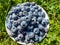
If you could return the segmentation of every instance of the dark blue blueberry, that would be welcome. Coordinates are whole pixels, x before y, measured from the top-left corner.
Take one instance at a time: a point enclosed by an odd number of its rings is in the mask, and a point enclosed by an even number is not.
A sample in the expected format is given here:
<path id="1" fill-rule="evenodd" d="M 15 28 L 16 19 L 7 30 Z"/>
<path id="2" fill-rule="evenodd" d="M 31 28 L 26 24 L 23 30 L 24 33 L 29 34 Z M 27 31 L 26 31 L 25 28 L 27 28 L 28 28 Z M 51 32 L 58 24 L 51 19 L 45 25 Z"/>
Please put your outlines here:
<path id="1" fill-rule="evenodd" d="M 38 12 L 42 12 L 42 8 L 38 8 Z"/>
<path id="2" fill-rule="evenodd" d="M 37 5 L 32 7 L 35 9 L 38 9 L 38 6 Z"/>
<path id="3" fill-rule="evenodd" d="M 19 41 L 18 37 L 16 37 L 15 40 L 18 41 Z"/>
<path id="4" fill-rule="evenodd" d="M 43 12 L 38 12 L 39 17 L 42 17 L 41 13 Z"/>
<path id="5" fill-rule="evenodd" d="M 28 40 L 29 40 L 29 36 L 27 35 L 25 35 L 25 39 Z"/>
<path id="6" fill-rule="evenodd" d="M 39 37 L 39 41 L 41 42 L 42 41 L 42 37 Z"/>
<path id="7" fill-rule="evenodd" d="M 21 22 L 21 19 L 19 19 L 17 20 L 18 24 L 19 26 Z"/>
<path id="8" fill-rule="evenodd" d="M 40 36 L 43 36 L 44 34 L 44 32 L 40 31 Z"/>
<path id="9" fill-rule="evenodd" d="M 14 13 L 13 12 L 12 18 L 15 20 L 19 19 L 18 18 L 18 16 Z"/>
<path id="10" fill-rule="evenodd" d="M 11 25 L 12 24 L 14 20 L 10 20 Z"/>
<path id="11" fill-rule="evenodd" d="M 11 16 L 10 14 L 9 19 L 12 20 L 12 15 Z"/>
<path id="12" fill-rule="evenodd" d="M 16 28 L 18 26 L 18 22 L 16 21 L 14 21 L 13 24 Z"/>
<path id="13" fill-rule="evenodd" d="M 42 17 L 38 17 L 37 20 L 40 24 L 42 21 Z"/>
<path id="14" fill-rule="evenodd" d="M 22 21 L 21 23 L 21 27 L 25 28 L 27 25 L 26 21 Z"/>
<path id="15" fill-rule="evenodd" d="M 38 35 L 35 35 L 35 41 L 38 41 Z"/>
<path id="16" fill-rule="evenodd" d="M 16 41 L 23 42 L 24 41 L 23 34 L 18 34 L 18 38 L 17 36 L 18 40 Z"/>
<path id="17" fill-rule="evenodd" d="M 41 14 L 44 19 L 45 17 L 45 13 L 43 11 Z"/>
<path id="18" fill-rule="evenodd" d="M 24 38 L 23 37 L 23 34 L 19 34 L 18 37 L 20 39 Z"/>
<path id="19" fill-rule="evenodd" d="M 6 24 L 8 29 L 11 29 L 12 28 L 12 24 L 10 22 Z"/>
<path id="20" fill-rule="evenodd" d="M 44 19 L 42 22 L 43 27 L 44 26 L 47 26 L 49 22 L 47 19 Z"/>
<path id="21" fill-rule="evenodd" d="M 30 2 L 27 2 L 23 5 L 26 6 L 30 6 Z"/>
<path id="22" fill-rule="evenodd" d="M 23 14 L 23 12 L 19 12 L 19 16 L 20 18 Z"/>
<path id="23" fill-rule="evenodd" d="M 23 15 L 25 16 L 28 15 L 27 11 L 23 11 Z"/>
<path id="24" fill-rule="evenodd" d="M 31 11 L 30 12 L 29 10 L 28 15 L 31 19 L 33 14 Z"/>
<path id="25" fill-rule="evenodd" d="M 40 23 L 38 26 L 40 30 L 43 30 L 44 28 Z"/>
<path id="26" fill-rule="evenodd" d="M 34 12 L 36 10 L 34 8 L 30 8 L 30 11 Z"/>
<path id="27" fill-rule="evenodd" d="M 24 17 L 26 18 L 26 21 L 30 21 L 31 19 L 31 17 L 29 16 Z"/>
<path id="28" fill-rule="evenodd" d="M 16 32 L 15 34 L 10 37 L 16 38 L 17 36 Z"/>
<path id="29" fill-rule="evenodd" d="M 30 10 L 30 8 L 28 7 L 26 7 L 26 11 L 29 12 Z"/>
<path id="30" fill-rule="evenodd" d="M 34 43 L 34 40 L 30 39 L 30 43 Z"/>
<path id="31" fill-rule="evenodd" d="M 45 32 L 48 32 L 48 28 L 44 28 Z"/>
<path id="32" fill-rule="evenodd" d="M 37 34 L 39 33 L 39 28 L 34 28 L 34 33 Z"/>
<path id="33" fill-rule="evenodd" d="M 17 29 L 21 31 L 21 29 L 22 29 L 20 25 L 16 27 L 18 28 Z"/>
<path id="34" fill-rule="evenodd" d="M 21 17 L 20 19 L 21 21 L 25 21 L 26 20 L 25 17 Z"/>
<path id="35" fill-rule="evenodd" d="M 17 13 L 21 12 L 21 8 L 19 7 L 14 7 L 16 8 L 14 12 L 16 13 L 14 14 L 19 14 Z"/>
<path id="36" fill-rule="evenodd" d="M 35 26 L 28 26 L 27 28 L 27 32 L 32 32 L 34 27 Z"/>
<path id="37" fill-rule="evenodd" d="M 28 29 L 32 30 L 34 27 L 32 26 L 28 26 Z"/>
<path id="38" fill-rule="evenodd" d="M 36 17 L 33 17 L 31 21 L 31 24 L 36 24 Z"/>
<path id="39" fill-rule="evenodd" d="M 15 26 L 12 26 L 11 30 L 13 33 L 17 32 L 17 31 Z"/>
<path id="40" fill-rule="evenodd" d="M 34 11 L 36 12 L 33 12 L 33 15 L 37 17 L 38 17 L 38 12 Z"/>
<path id="41" fill-rule="evenodd" d="M 29 32 L 28 35 L 29 38 L 33 38 L 34 36 L 34 32 Z"/>

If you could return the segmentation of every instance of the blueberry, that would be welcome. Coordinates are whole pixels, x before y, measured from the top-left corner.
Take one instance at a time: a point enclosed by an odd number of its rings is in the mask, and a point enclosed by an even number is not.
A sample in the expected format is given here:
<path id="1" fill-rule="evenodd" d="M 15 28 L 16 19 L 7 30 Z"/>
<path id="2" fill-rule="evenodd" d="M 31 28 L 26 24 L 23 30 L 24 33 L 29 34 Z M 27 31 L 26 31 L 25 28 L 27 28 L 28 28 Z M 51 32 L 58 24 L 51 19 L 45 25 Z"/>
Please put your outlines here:
<path id="1" fill-rule="evenodd" d="M 46 19 L 45 18 L 42 22 L 42 24 L 44 27 L 48 25 L 49 21 Z"/>
<path id="2" fill-rule="evenodd" d="M 38 12 L 39 17 L 42 17 L 41 13 L 43 12 Z"/>
<path id="3" fill-rule="evenodd" d="M 36 22 L 36 17 L 33 17 L 31 21 L 31 24 L 35 24 Z"/>
<path id="4" fill-rule="evenodd" d="M 29 16 L 24 17 L 26 18 L 26 21 L 30 21 L 31 19 L 31 17 Z"/>
<path id="5" fill-rule="evenodd" d="M 34 42 L 31 38 L 30 43 L 34 43 Z"/>
<path id="6" fill-rule="evenodd" d="M 29 12 L 30 10 L 30 8 L 28 7 L 26 7 L 25 11 Z"/>
<path id="7" fill-rule="evenodd" d="M 31 11 L 30 10 L 28 13 L 28 14 L 31 18 L 33 13 Z"/>
<path id="8" fill-rule="evenodd" d="M 24 8 L 22 8 L 21 10 L 23 13 L 24 9 Z"/>
<path id="9" fill-rule="evenodd" d="M 23 15 L 27 15 L 28 13 L 25 11 L 23 11 Z"/>
<path id="10" fill-rule="evenodd" d="M 17 29 L 21 31 L 21 29 L 22 29 L 20 25 L 16 27 L 18 28 Z"/>
<path id="11" fill-rule="evenodd" d="M 14 21 L 13 24 L 16 28 L 18 26 L 18 22 L 16 21 Z"/>
<path id="12" fill-rule="evenodd" d="M 18 41 L 19 41 L 18 37 L 16 37 L 15 40 Z"/>
<path id="13" fill-rule="evenodd" d="M 19 33 L 18 38 L 22 39 L 23 38 L 23 34 L 20 34 Z"/>
<path id="14" fill-rule="evenodd" d="M 35 41 L 38 41 L 38 35 L 35 35 Z"/>
<path id="15" fill-rule="evenodd" d="M 15 26 L 12 26 L 11 30 L 13 33 L 17 32 L 17 31 Z"/>
<path id="16" fill-rule="evenodd" d="M 29 36 L 27 35 L 25 35 L 25 39 L 28 40 L 29 40 Z"/>
<path id="17" fill-rule="evenodd" d="M 46 20 L 47 26 L 49 24 L 49 20 L 47 18 Z"/>
<path id="18" fill-rule="evenodd" d="M 45 13 L 43 12 L 38 12 L 38 15 L 43 18 L 45 18 Z"/>
<path id="19" fill-rule="evenodd" d="M 42 12 L 42 8 L 38 8 L 38 12 Z"/>
<path id="20" fill-rule="evenodd" d="M 42 37 L 39 37 L 39 41 L 41 42 L 42 41 Z"/>
<path id="21" fill-rule="evenodd" d="M 40 24 L 42 21 L 42 17 L 38 17 L 37 20 Z"/>
<path id="22" fill-rule="evenodd" d="M 21 12 L 21 8 L 19 7 L 14 7 L 16 8 L 14 12 L 16 13 L 14 14 L 19 14 L 17 13 Z"/>
<path id="23" fill-rule="evenodd" d="M 35 11 L 34 8 L 30 8 L 30 11 L 34 12 Z"/>
<path id="24" fill-rule="evenodd" d="M 39 28 L 34 28 L 34 33 L 37 34 L 39 33 Z"/>
<path id="25" fill-rule="evenodd" d="M 45 18 L 45 14 L 46 13 L 42 12 L 42 17 Z"/>
<path id="26" fill-rule="evenodd" d="M 13 33 L 15 34 L 10 37 L 16 38 L 17 37 L 17 33 Z"/>
<path id="27" fill-rule="evenodd" d="M 21 22 L 21 19 L 18 19 L 17 22 L 19 26 Z"/>
<path id="28" fill-rule="evenodd" d="M 12 24 L 14 20 L 10 20 L 11 25 Z"/>
<path id="29" fill-rule="evenodd" d="M 39 25 L 39 21 L 35 22 L 38 24 L 36 25 Z"/>
<path id="30" fill-rule="evenodd" d="M 45 32 L 48 32 L 48 28 L 44 28 Z"/>
<path id="31" fill-rule="evenodd" d="M 10 22 L 6 24 L 8 29 L 11 29 L 12 28 L 12 24 Z"/>
<path id="32" fill-rule="evenodd" d="M 23 14 L 23 12 L 19 12 L 19 13 L 20 18 Z"/>
<path id="33" fill-rule="evenodd" d="M 19 41 L 21 41 L 22 43 L 23 39 L 23 34 L 19 34 L 18 37 Z"/>
<path id="34" fill-rule="evenodd" d="M 38 17 L 38 12 L 34 11 L 36 12 L 33 12 L 33 15 L 37 17 Z"/>
<path id="35" fill-rule="evenodd" d="M 21 27 L 25 28 L 27 25 L 26 21 L 22 21 L 21 23 Z"/>
<path id="36" fill-rule="evenodd" d="M 39 29 L 39 30 L 43 30 L 45 28 L 40 24 L 38 25 Z"/>
<path id="37" fill-rule="evenodd" d="M 34 26 L 28 26 L 27 28 L 27 32 L 30 32 L 31 31 L 32 33 Z"/>
<path id="38" fill-rule="evenodd" d="M 16 16 L 15 13 L 13 13 L 12 18 L 15 20 L 19 19 L 18 18 L 17 14 Z"/>
<path id="39" fill-rule="evenodd" d="M 27 2 L 23 5 L 26 6 L 30 6 L 30 2 Z"/>
<path id="40" fill-rule="evenodd" d="M 32 26 L 28 26 L 28 29 L 32 30 L 34 27 Z"/>
<path id="41" fill-rule="evenodd" d="M 12 15 L 11 16 L 10 14 L 9 19 L 12 20 Z"/>
<path id="42" fill-rule="evenodd" d="M 21 21 L 25 21 L 26 19 L 26 17 L 21 17 L 20 19 Z"/>
<path id="43" fill-rule="evenodd" d="M 38 9 L 38 6 L 37 5 L 32 7 L 35 9 Z"/>
<path id="44" fill-rule="evenodd" d="M 43 36 L 44 34 L 44 32 L 40 31 L 40 36 Z"/>
<path id="45" fill-rule="evenodd" d="M 29 32 L 28 36 L 30 37 L 28 38 L 33 38 L 34 36 L 34 32 Z"/>

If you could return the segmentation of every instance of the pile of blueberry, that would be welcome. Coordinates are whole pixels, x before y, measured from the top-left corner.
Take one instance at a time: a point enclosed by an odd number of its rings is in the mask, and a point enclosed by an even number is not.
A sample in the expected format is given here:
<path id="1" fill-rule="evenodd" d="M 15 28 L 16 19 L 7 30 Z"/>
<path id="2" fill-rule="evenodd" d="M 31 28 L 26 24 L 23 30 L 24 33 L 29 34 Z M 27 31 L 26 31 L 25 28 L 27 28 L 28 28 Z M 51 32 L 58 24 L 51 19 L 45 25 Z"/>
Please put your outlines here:
<path id="1" fill-rule="evenodd" d="M 44 12 L 44 10 L 39 6 L 33 2 L 29 3 L 31 2 L 25 2 L 27 3 L 19 4 L 16 6 L 12 7 L 7 16 L 6 21 L 6 27 L 14 34 L 9 36 L 13 37 L 17 42 L 33 43 L 36 42 L 41 42 L 43 38 L 48 31 L 48 28 L 47 27 L 49 23 L 49 21 L 47 17 L 46 12 Z"/>

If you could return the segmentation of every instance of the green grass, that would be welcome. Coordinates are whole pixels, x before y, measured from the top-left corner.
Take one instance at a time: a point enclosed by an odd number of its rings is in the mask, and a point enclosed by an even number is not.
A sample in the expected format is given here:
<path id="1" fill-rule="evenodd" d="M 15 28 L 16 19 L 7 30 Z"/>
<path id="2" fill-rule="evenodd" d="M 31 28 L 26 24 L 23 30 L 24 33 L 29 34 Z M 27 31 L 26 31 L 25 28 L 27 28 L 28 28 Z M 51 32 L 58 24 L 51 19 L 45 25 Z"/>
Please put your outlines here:
<path id="1" fill-rule="evenodd" d="M 45 39 L 40 43 L 37 44 L 42 45 L 60 45 L 60 0 L 30 0 L 30 2 L 34 2 L 44 8 L 48 14 L 50 21 L 50 26 L 49 31 Z M 11 7 L 19 3 L 23 3 L 27 1 L 28 0 L 11 0 L 13 1 L 9 0 L 0 0 L 0 45 L 20 45 L 18 44 L 11 39 L 6 32 L 5 25 L 5 21 L 7 14 Z"/>

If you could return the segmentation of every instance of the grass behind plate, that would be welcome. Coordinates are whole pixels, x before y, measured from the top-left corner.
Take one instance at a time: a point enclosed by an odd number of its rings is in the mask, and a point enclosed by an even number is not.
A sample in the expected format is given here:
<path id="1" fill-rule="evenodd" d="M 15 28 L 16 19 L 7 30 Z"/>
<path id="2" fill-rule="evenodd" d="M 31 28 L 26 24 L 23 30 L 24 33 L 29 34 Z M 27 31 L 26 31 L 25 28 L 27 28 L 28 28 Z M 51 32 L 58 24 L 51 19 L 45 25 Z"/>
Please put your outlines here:
<path id="1" fill-rule="evenodd" d="M 44 8 L 48 14 L 50 21 L 50 26 L 49 31 L 46 37 L 42 42 L 34 44 L 37 45 L 37 44 L 40 45 L 60 45 L 60 0 L 30 0 L 30 2 L 34 2 Z M 27 0 L 0 0 L 0 45 L 20 45 L 18 44 L 11 39 L 6 32 L 5 25 L 5 20 L 9 10 L 10 10 L 11 7 L 17 5 L 19 3 L 23 3 L 29 1 Z"/>

